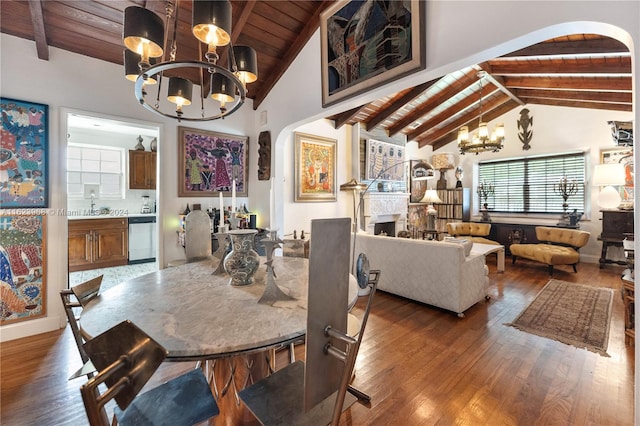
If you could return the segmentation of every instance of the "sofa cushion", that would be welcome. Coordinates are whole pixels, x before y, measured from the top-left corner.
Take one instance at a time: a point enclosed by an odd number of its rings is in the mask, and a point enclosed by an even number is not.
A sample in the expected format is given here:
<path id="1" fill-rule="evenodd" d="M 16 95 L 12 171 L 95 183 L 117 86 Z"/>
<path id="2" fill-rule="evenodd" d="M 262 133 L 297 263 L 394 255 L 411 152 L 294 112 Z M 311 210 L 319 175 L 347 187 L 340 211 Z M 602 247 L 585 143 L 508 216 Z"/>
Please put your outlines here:
<path id="1" fill-rule="evenodd" d="M 575 250 L 569 247 L 560 246 L 549 244 L 511 244 L 510 249 L 512 255 L 536 261 L 550 265 L 570 265 L 578 263 L 579 259 L 579 253 Z"/>
<path id="2" fill-rule="evenodd" d="M 588 243 L 590 235 L 589 232 L 565 228 L 550 227 L 536 226 L 536 236 L 539 241 L 545 241 L 563 244 L 578 248 L 582 247 Z"/>
<path id="3" fill-rule="evenodd" d="M 491 224 L 487 223 L 459 222 L 450 222 L 446 224 L 448 233 L 453 236 L 488 236 L 490 232 L 491 228 Z"/>

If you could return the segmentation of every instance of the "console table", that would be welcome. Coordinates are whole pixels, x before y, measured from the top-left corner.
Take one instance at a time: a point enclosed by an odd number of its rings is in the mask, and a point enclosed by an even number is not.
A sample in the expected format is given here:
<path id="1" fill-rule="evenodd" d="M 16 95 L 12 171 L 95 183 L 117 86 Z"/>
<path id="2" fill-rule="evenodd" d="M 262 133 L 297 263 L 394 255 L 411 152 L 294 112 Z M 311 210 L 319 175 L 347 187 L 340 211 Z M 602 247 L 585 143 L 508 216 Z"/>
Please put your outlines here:
<path id="1" fill-rule="evenodd" d="M 624 234 L 634 234 L 634 229 L 633 218 L 634 210 L 623 210 L 614 209 L 610 210 L 601 210 L 602 216 L 602 233 L 598 236 L 598 240 L 602 242 L 602 247 L 601 256 L 599 260 L 600 269 L 606 264 L 614 263 L 620 265 L 625 265 L 628 263 L 624 260 L 612 260 L 607 258 L 608 247 L 613 246 L 623 247 Z"/>

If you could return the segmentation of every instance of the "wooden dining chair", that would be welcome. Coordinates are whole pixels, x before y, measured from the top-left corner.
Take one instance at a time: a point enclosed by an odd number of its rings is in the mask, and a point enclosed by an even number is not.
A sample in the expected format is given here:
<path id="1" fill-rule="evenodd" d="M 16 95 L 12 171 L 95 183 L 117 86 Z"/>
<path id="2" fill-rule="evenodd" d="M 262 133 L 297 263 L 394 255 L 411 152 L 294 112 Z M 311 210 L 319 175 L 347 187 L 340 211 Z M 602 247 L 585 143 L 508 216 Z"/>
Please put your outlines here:
<path id="1" fill-rule="evenodd" d="M 103 278 L 103 274 L 70 288 L 61 290 L 60 294 L 67 318 L 84 366 L 71 376 L 70 380 L 86 374 L 90 378 L 95 371 L 95 369 L 84 349 L 83 345 L 88 336 L 84 335 L 79 326 L 80 315 L 77 315 L 77 310 L 84 307 L 93 299 L 98 296 Z"/>
<path id="2" fill-rule="evenodd" d="M 154 425 L 189 426 L 206 420 L 219 414 L 219 410 L 202 370 L 193 369 L 180 376 L 139 395 L 141 390 L 167 356 L 167 350 L 130 321 L 124 321 L 85 343 L 86 352 L 98 370 L 98 374 L 86 382 L 80 389 L 89 422 L 92 426 L 106 426 L 110 423 L 104 406 L 114 398 L 118 406 L 114 410 L 115 419 L 119 425 Z M 107 390 L 101 395 L 98 386 L 105 383 Z"/>
<path id="3" fill-rule="evenodd" d="M 373 284 L 356 339 L 322 318 L 333 317 L 346 329 L 347 299 L 346 293 L 342 292 L 340 297 L 336 298 L 331 279 L 338 277 L 348 283 L 349 258 L 348 241 L 343 245 L 346 251 L 342 253 L 340 235 L 346 235 L 348 240 L 350 221 L 346 220 L 346 228 L 335 234 L 333 229 L 316 230 L 312 220 L 312 235 L 320 237 L 313 239 L 310 254 L 309 293 L 307 312 L 306 360 L 292 363 L 239 392 L 240 398 L 262 425 L 338 425 L 344 405 L 352 405 L 357 399 L 347 391 L 377 286 L 377 281 Z M 328 245 L 325 249 L 336 253 L 323 257 L 318 270 L 314 268 L 313 258 L 320 250 L 313 243 L 323 239 L 329 241 L 336 241 L 337 245 Z M 323 304 L 322 297 L 334 303 L 336 317 Z M 344 276 L 335 273 L 335 269 L 344 269 Z M 331 264 L 332 268 L 327 269 L 326 264 Z M 344 265 L 339 264 L 345 259 Z"/>

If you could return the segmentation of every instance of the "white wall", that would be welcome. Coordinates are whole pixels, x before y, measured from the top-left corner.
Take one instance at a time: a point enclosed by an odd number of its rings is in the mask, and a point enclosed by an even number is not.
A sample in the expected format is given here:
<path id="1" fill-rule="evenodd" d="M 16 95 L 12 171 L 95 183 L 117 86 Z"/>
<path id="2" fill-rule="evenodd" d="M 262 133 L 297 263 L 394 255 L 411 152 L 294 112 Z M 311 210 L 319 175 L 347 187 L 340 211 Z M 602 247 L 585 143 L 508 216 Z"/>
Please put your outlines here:
<path id="1" fill-rule="evenodd" d="M 202 123 L 177 122 L 173 120 L 162 118 L 140 107 L 133 94 L 133 86 L 124 79 L 121 66 L 81 56 L 55 48 L 49 48 L 50 57 L 48 61 L 37 60 L 34 42 L 2 34 L 0 38 L 0 92 L 2 96 L 46 104 L 49 108 L 50 207 L 58 211 L 67 208 L 66 185 L 66 110 L 122 121 L 131 121 L 155 126 L 161 129 L 158 145 L 158 213 L 161 232 L 159 240 L 161 266 L 171 260 L 185 257 L 184 250 L 177 242 L 178 215 L 188 203 L 200 203 L 205 207 L 210 202 L 205 198 L 177 198 L 177 125 L 250 136 L 249 163 L 249 195 L 257 186 L 257 135 L 254 131 L 254 114 L 251 103 L 224 120 Z M 0 328 L 0 342 L 57 329 L 65 324 L 66 320 L 58 292 L 68 286 L 67 257 L 67 217 L 50 215 L 47 220 L 47 317 L 5 325 Z M 239 206 L 248 201 L 244 198 L 238 198 Z"/>

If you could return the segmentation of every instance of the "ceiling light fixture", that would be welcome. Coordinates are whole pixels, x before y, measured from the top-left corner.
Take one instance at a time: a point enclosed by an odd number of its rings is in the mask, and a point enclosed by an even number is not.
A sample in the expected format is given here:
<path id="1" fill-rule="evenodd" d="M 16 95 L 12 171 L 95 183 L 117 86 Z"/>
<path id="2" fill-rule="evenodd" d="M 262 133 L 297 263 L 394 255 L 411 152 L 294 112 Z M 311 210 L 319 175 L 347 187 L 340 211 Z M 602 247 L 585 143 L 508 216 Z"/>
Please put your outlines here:
<path id="1" fill-rule="evenodd" d="M 497 124 L 490 137 L 489 134 L 487 123 L 482 121 L 482 79 L 486 77 L 486 71 L 480 71 L 477 75 L 479 79 L 480 92 L 479 111 L 479 120 L 478 133 L 470 139 L 469 130 L 468 126 L 462 126 L 458 132 L 458 146 L 461 155 L 468 153 L 473 153 L 477 154 L 488 151 L 497 152 L 503 148 L 503 144 L 505 137 L 504 128 L 504 124 Z"/>
<path id="2" fill-rule="evenodd" d="M 234 46 L 231 41 L 232 7 L 230 1 L 193 0 L 192 17 L 192 33 L 198 41 L 198 59 L 177 61 L 178 0 L 166 2 L 166 23 L 152 11 L 136 5 L 125 8 L 123 30 L 125 75 L 130 80 L 135 81 L 135 95 L 142 106 L 153 112 L 166 117 L 190 121 L 208 121 L 225 117 L 238 110 L 245 103 L 247 91 L 246 85 L 258 79 L 256 51 L 249 46 Z M 228 67 L 219 64 L 218 48 L 227 46 Z M 207 51 L 203 55 L 201 42 L 207 45 Z M 193 93 L 198 95 L 199 99 L 193 100 Z"/>

